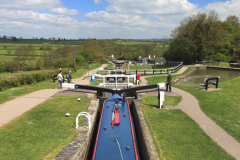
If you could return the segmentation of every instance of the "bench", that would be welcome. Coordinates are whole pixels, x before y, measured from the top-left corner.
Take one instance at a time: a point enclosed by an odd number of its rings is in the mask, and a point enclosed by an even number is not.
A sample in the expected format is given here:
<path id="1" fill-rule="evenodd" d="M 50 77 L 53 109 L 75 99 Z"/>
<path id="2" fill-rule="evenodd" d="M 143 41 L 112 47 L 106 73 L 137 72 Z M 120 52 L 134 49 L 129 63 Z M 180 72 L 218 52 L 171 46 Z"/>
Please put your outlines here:
<path id="1" fill-rule="evenodd" d="M 58 75 L 52 75 L 53 79 L 53 81 L 54 83 L 57 79 L 58 81 L 57 76 Z M 64 79 L 65 78 L 67 77 L 64 75 L 63 74 L 63 84 L 66 80 L 67 82 L 67 79 Z"/>
<path id="2" fill-rule="evenodd" d="M 207 82 L 205 83 L 200 84 L 200 85 L 205 87 L 205 91 L 206 90 L 208 89 L 208 85 L 211 84 L 216 86 L 217 89 L 218 87 L 218 82 L 220 77 L 214 77 L 210 78 L 206 78 L 203 80 Z M 209 80 L 216 80 L 216 82 L 209 82 Z"/>

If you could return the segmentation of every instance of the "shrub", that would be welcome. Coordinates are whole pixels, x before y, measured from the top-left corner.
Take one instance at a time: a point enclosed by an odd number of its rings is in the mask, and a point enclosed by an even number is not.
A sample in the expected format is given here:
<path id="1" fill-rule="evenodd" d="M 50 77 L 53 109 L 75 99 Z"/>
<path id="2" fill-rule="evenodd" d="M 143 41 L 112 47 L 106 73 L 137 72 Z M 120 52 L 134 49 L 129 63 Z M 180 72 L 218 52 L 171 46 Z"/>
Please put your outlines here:
<path id="1" fill-rule="evenodd" d="M 56 76 L 59 72 L 59 69 L 55 69 L 57 70 L 49 71 L 44 71 L 39 73 L 25 74 L 11 77 L 5 78 L 0 78 L 0 89 L 1 91 L 4 87 L 5 88 L 17 87 L 21 85 L 31 84 L 36 82 L 40 82 L 45 80 L 52 79 L 52 75 L 55 74 Z M 62 70 L 62 74 L 65 75 L 67 74 L 70 69 L 73 73 L 74 69 L 72 68 L 63 68 Z"/>

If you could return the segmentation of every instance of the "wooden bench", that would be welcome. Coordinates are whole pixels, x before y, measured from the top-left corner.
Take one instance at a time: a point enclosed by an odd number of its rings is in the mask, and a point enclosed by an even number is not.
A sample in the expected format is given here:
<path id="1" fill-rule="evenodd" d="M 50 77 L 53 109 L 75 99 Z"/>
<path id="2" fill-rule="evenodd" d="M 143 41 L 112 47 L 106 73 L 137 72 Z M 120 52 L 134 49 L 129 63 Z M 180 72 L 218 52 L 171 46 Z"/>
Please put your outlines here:
<path id="1" fill-rule="evenodd" d="M 205 83 L 200 84 L 200 85 L 205 87 L 205 91 L 206 90 L 208 89 L 208 85 L 211 84 L 216 86 L 217 89 L 218 87 L 218 82 L 220 77 L 214 77 L 210 78 L 206 78 L 203 80 L 207 82 Z M 209 82 L 209 80 L 216 80 L 216 82 Z"/>

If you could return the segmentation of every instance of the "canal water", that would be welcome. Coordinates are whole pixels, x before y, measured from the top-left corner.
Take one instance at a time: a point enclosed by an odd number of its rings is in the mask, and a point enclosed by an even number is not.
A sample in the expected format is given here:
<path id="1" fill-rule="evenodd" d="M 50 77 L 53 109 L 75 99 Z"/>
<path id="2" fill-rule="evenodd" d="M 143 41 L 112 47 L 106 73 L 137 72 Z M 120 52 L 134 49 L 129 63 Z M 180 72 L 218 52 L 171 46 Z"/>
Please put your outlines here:
<path id="1" fill-rule="evenodd" d="M 174 84 L 179 85 L 199 85 L 201 83 L 205 83 L 204 78 L 216 77 L 220 77 L 219 82 L 222 82 L 231 78 L 233 78 L 239 76 L 240 76 L 240 71 L 228 70 L 218 69 L 202 68 L 198 68 L 200 69 L 196 69 L 196 71 L 195 71 L 186 78 L 185 79 L 181 79 Z"/>

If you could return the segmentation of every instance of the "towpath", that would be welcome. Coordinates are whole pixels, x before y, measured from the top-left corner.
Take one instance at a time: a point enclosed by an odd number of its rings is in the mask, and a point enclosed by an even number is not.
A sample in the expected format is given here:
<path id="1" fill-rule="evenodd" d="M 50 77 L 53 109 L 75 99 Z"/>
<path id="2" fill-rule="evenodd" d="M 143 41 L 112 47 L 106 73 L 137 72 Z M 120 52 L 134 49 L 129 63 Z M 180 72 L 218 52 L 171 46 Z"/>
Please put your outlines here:
<path id="1" fill-rule="evenodd" d="M 0 127 L 5 124 L 21 115 L 25 112 L 36 106 L 41 103 L 49 99 L 55 94 L 61 90 L 58 89 L 42 89 L 44 90 L 39 90 L 25 95 L 23 96 L 16 97 L 15 99 L 8 101 L 0 105 Z M 90 83 L 90 78 L 88 77 L 83 80 L 82 81 L 82 76 L 81 78 L 75 79 L 72 80 L 73 83 L 78 84 L 89 85 Z M 93 72 L 93 74 L 95 74 L 99 68 L 103 68 L 107 66 L 107 64 L 103 64 L 102 66 L 96 69 L 92 70 Z M 66 89 L 62 89 L 61 91 L 64 90 Z"/>
<path id="2" fill-rule="evenodd" d="M 198 100 L 192 95 L 189 93 L 180 89 L 173 87 L 172 88 L 172 92 L 174 93 L 182 96 L 182 100 L 178 105 L 177 107 L 187 114 L 189 116 L 197 123 L 199 124 L 199 125 L 209 137 L 211 137 L 213 141 L 214 141 L 220 146 L 227 151 L 227 152 L 238 160 L 240 160 L 240 143 L 237 141 L 230 135 L 213 121 L 201 110 Z M 180 74 L 184 72 L 187 68 L 187 65 L 180 70 L 175 74 Z M 144 78 L 147 78 L 143 76 L 142 75 L 141 80 L 143 84 L 147 84 L 147 80 Z M 167 92 L 165 93 L 169 93 L 171 92 Z"/>

